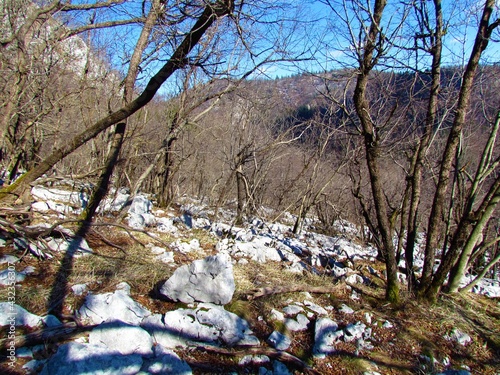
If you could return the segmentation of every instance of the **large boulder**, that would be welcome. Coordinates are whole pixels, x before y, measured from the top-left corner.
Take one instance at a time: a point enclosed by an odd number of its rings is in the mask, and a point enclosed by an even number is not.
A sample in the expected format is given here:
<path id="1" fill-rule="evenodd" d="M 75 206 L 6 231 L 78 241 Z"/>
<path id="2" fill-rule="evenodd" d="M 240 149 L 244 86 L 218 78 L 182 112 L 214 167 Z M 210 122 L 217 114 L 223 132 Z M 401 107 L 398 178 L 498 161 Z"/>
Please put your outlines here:
<path id="1" fill-rule="evenodd" d="M 224 254 L 220 254 L 216 256 L 210 256 L 204 259 L 195 261 L 189 265 L 185 265 L 178 268 L 174 273 L 163 285 L 160 289 L 160 294 L 173 301 L 180 301 L 186 303 L 201 302 L 205 302 L 223 305 L 230 302 L 235 290 L 235 286 L 232 263 L 229 256 Z"/>

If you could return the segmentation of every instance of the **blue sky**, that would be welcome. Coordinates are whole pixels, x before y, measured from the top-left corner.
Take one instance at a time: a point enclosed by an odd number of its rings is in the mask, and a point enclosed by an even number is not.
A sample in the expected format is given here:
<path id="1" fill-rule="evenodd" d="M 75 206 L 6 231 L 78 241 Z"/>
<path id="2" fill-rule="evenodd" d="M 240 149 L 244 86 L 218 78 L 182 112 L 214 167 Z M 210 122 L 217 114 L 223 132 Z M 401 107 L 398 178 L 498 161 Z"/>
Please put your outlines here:
<path id="1" fill-rule="evenodd" d="M 270 47 L 276 37 L 282 39 L 277 44 L 288 57 L 298 56 L 311 59 L 297 62 L 267 64 L 251 77 L 272 78 L 294 75 L 306 71 L 316 72 L 335 69 L 356 64 L 353 53 L 354 43 L 350 40 L 349 27 L 356 38 L 360 25 L 356 13 L 352 10 L 343 11 L 343 4 L 350 8 L 354 2 L 347 0 L 330 0 L 331 7 L 325 5 L 326 0 L 321 1 L 309 0 L 291 2 L 291 6 L 279 0 L 270 0 L 267 8 L 255 7 L 251 9 L 255 16 L 270 23 L 259 25 L 254 37 L 247 41 L 255 47 L 254 51 L 261 51 Z M 465 63 L 469 55 L 476 31 L 477 20 L 483 2 L 475 0 L 443 0 L 444 21 L 449 21 L 448 31 L 444 39 L 445 43 L 443 61 L 443 65 L 459 65 Z M 128 65 L 122 64 L 132 52 L 139 33 L 139 27 L 121 27 L 118 39 L 114 30 L 103 30 L 94 41 L 106 48 L 110 60 L 116 68 L 124 71 Z M 389 35 L 400 23 L 404 10 L 400 1 L 389 0 L 384 19 L 384 31 Z M 115 8 L 105 16 L 97 13 L 96 23 L 112 16 L 114 19 L 128 17 L 132 13 L 141 13 L 142 0 L 129 0 L 123 5 Z M 496 31 L 483 61 L 489 63 L 500 63 L 500 33 Z M 169 56 L 166 48 L 156 56 L 164 59 L 145 68 L 142 76 L 146 81 L 165 60 Z M 395 43 L 407 45 L 413 32 L 404 31 L 394 41 Z M 233 53 L 233 62 L 239 61 L 251 68 L 252 62 L 247 58 L 240 60 L 238 55 Z M 409 58 L 401 54 L 397 57 L 410 65 L 415 64 L 414 58 Z M 374 1 L 360 0 L 354 8 L 359 11 L 360 5 L 370 6 Z M 411 28 L 415 24 L 411 17 L 413 12 L 409 10 L 406 27 Z M 273 18 L 288 19 L 288 23 L 281 25 L 271 22 Z M 339 20 L 333 9 L 350 21 L 348 26 L 343 20 Z M 227 39 L 227 51 L 232 50 L 231 40 L 237 45 L 236 39 Z M 417 67 L 422 69 L 426 68 L 426 60 L 422 59 Z M 267 52 L 255 58 L 257 62 L 271 53 Z M 278 58 L 283 55 L 276 53 L 270 58 Z M 86 22 L 87 14 L 79 20 Z M 225 58 L 229 66 L 231 57 Z M 90 2 L 86 0 L 78 0 L 74 2 Z M 360 11 L 361 17 L 367 17 Z M 294 35 L 290 29 L 296 30 Z M 241 42 L 238 46 L 243 49 Z M 294 20 L 301 21 L 294 24 Z M 389 55 L 394 53 L 394 48 Z"/>

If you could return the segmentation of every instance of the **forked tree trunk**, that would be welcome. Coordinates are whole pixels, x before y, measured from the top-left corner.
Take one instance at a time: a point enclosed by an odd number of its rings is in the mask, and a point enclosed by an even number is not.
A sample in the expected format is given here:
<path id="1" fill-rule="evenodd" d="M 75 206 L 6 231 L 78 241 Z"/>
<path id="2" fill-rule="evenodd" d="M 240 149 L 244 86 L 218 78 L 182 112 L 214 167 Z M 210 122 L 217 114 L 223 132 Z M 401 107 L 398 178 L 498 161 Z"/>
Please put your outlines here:
<path id="1" fill-rule="evenodd" d="M 445 210 L 447 194 L 450 186 L 453 165 L 461 133 L 463 128 L 472 90 L 472 85 L 481 55 L 487 46 L 492 32 L 498 25 L 500 21 L 496 20 L 490 26 L 490 20 L 495 4 L 495 0 L 487 0 L 484 8 L 479 27 L 471 55 L 463 76 L 454 121 L 444 150 L 438 182 L 432 205 L 427 234 L 424 269 L 420 286 L 419 294 L 433 303 L 437 298 L 447 274 L 451 269 L 458 255 L 459 249 L 450 247 L 449 251 L 452 261 L 441 264 L 436 273 L 433 277 L 432 272 L 434 266 L 435 252 L 438 247 L 438 241 L 442 232 L 443 225 L 441 221 Z"/>
<path id="2" fill-rule="evenodd" d="M 413 269 L 415 242 L 416 243 L 418 228 L 418 211 L 420 202 L 422 187 L 423 165 L 436 121 L 438 106 L 438 100 L 440 88 L 443 23 L 442 9 L 440 0 L 434 0 L 435 26 L 434 33 L 430 35 L 431 41 L 431 53 L 432 57 L 431 76 L 431 83 L 423 136 L 420 138 L 414 158 L 414 163 L 413 172 L 410 180 L 411 190 L 411 196 L 408 215 L 408 225 L 407 244 L 405 250 L 405 256 L 410 294 L 412 293 L 415 285 L 415 275 Z"/>

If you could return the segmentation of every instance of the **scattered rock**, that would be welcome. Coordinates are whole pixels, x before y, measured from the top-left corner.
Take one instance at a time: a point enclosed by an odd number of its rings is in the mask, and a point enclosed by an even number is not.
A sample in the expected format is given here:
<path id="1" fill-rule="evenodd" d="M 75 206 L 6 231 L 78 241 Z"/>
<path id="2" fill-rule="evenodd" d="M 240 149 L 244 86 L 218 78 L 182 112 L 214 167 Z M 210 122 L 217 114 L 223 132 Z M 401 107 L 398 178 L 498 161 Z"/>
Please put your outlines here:
<path id="1" fill-rule="evenodd" d="M 272 320 L 283 321 L 285 320 L 284 314 L 278 310 L 272 309 L 271 312 L 270 317 Z"/>
<path id="2" fill-rule="evenodd" d="M 304 305 L 310 310 L 311 310 L 319 316 L 323 316 L 328 315 L 328 313 L 326 309 L 310 301 L 306 300 L 304 300 Z"/>
<path id="3" fill-rule="evenodd" d="M 170 251 L 171 252 L 165 252 L 160 254 L 155 257 L 155 259 L 164 263 L 174 263 L 174 253 Z"/>
<path id="4" fill-rule="evenodd" d="M 11 285 L 23 282 L 26 278 L 26 274 L 12 270 L 6 269 L 2 271 L 0 271 L 0 285 L 4 286 Z"/>
<path id="5" fill-rule="evenodd" d="M 268 356 L 264 355 L 246 355 L 237 363 L 242 366 L 251 365 L 261 365 L 266 364 L 270 362 L 270 358 Z"/>
<path id="6" fill-rule="evenodd" d="M 290 346 L 292 342 L 291 339 L 287 336 L 277 331 L 273 331 L 269 337 L 268 337 L 267 341 L 270 345 L 279 350 L 283 351 L 287 350 Z"/>
<path id="7" fill-rule="evenodd" d="M 279 361 L 274 361 L 273 364 L 273 375 L 292 375 L 292 374 L 288 369 L 286 365 Z"/>
<path id="8" fill-rule="evenodd" d="M 88 286 L 85 284 L 76 284 L 71 287 L 71 288 L 73 292 L 76 296 L 80 296 L 84 294 L 88 291 Z"/>
<path id="9" fill-rule="evenodd" d="M 171 246 L 174 250 L 178 251 L 184 254 L 188 253 L 193 251 L 200 250 L 200 243 L 198 239 L 193 239 L 188 243 L 179 240 L 175 241 Z"/>
<path id="10" fill-rule="evenodd" d="M 19 262 L 19 258 L 13 255 L 8 254 L 3 256 L 0 259 L 0 264 L 9 263 L 9 264 L 13 264 Z"/>
<path id="11" fill-rule="evenodd" d="M 178 231 L 177 227 L 175 227 L 173 219 L 164 217 L 160 217 L 162 218 L 157 218 L 156 223 L 156 228 L 159 232 L 176 234 L 179 232 Z"/>
<path id="12" fill-rule="evenodd" d="M 144 196 L 138 194 L 133 200 L 129 209 L 128 214 L 128 225 L 136 229 L 142 229 L 146 226 L 150 226 L 155 224 L 156 222 L 155 216 L 150 213 L 152 205 L 151 201 Z"/>
<path id="13" fill-rule="evenodd" d="M 192 303 L 196 301 L 213 303 L 223 305 L 231 301 L 235 288 L 232 264 L 230 258 L 222 254 L 215 256 L 210 256 L 202 260 L 195 261 L 189 265 L 185 265 L 178 268 L 174 273 L 163 285 L 160 289 L 160 294 L 174 301 L 180 301 L 186 303 Z"/>
<path id="14" fill-rule="evenodd" d="M 283 312 L 288 316 L 294 316 L 301 312 L 305 311 L 304 310 L 303 308 L 297 305 L 289 305 L 284 308 L 283 307 Z"/>
<path id="15" fill-rule="evenodd" d="M 47 245 L 50 250 L 60 252 L 69 252 L 76 255 L 83 255 L 90 254 L 93 252 L 92 250 L 84 238 L 80 237 L 75 237 L 71 239 L 57 238 L 51 238 L 47 241 Z"/>
<path id="16" fill-rule="evenodd" d="M 361 322 L 356 322 L 358 323 L 352 324 L 352 323 L 347 325 L 344 330 L 345 334 L 344 335 L 344 339 L 347 343 L 348 342 L 354 341 L 362 338 L 365 334 L 366 326 L 365 324 Z"/>
<path id="17" fill-rule="evenodd" d="M 382 325 L 383 328 L 388 329 L 393 328 L 393 324 L 390 321 L 386 320 Z"/>
<path id="18" fill-rule="evenodd" d="M 335 344 L 339 339 L 343 337 L 344 333 L 343 331 L 338 329 L 339 328 L 338 324 L 334 321 L 328 318 L 320 318 L 316 321 L 315 328 L 315 342 L 314 346 L 313 351 L 314 356 L 318 358 L 325 358 L 329 354 L 336 352 Z"/>
<path id="19" fill-rule="evenodd" d="M 62 324 L 61 322 L 56 316 L 52 315 L 48 315 L 46 316 L 41 318 L 41 319 L 46 326 L 49 327 L 54 327 L 59 326 Z"/>
<path id="20" fill-rule="evenodd" d="M 340 310 L 339 308 L 339 312 L 341 312 L 345 314 L 353 314 L 354 312 L 354 310 L 345 304 L 342 304 Z"/>
<path id="21" fill-rule="evenodd" d="M 289 318 L 284 321 L 286 328 L 290 331 L 302 331 L 307 330 L 309 322 L 309 319 L 303 314 L 298 314 L 295 319 Z"/>
<path id="22" fill-rule="evenodd" d="M 468 334 L 463 332 L 459 329 L 458 328 L 454 328 L 449 335 L 446 335 L 445 338 L 450 341 L 454 341 L 463 346 L 465 346 L 472 341 L 472 339 Z"/>

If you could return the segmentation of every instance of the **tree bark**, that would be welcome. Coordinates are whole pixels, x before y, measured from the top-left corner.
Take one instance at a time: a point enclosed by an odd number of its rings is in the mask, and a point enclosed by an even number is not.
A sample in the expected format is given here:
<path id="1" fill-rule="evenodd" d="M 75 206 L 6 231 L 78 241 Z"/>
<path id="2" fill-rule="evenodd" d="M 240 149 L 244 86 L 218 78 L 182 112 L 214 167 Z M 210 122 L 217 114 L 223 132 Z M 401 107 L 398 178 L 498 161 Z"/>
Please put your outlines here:
<path id="1" fill-rule="evenodd" d="M 89 203 L 82 213 L 80 218 L 84 221 L 91 221 L 94 216 L 101 201 L 107 193 L 110 179 L 117 161 L 120 150 L 122 145 L 126 127 L 125 123 L 118 123 L 116 127 L 111 146 L 106 163 L 105 168 L 100 178 L 96 189 L 91 196 Z"/>
<path id="2" fill-rule="evenodd" d="M 386 298 L 389 302 L 397 303 L 399 300 L 399 283 L 397 277 L 397 268 L 396 259 L 392 237 L 392 230 L 389 219 L 387 205 L 382 185 L 379 163 L 380 155 L 380 148 L 376 131 L 376 127 L 370 115 L 369 105 L 365 95 L 367 87 L 369 74 L 373 68 L 381 52 L 379 43 L 384 43 L 378 39 L 383 38 L 380 34 L 380 26 L 383 12 L 386 5 L 386 0 L 377 0 L 375 2 L 372 20 L 368 33 L 365 40 L 365 45 L 363 53 L 360 59 L 360 67 L 353 98 L 356 111 L 361 123 L 366 155 L 366 160 L 370 177 L 371 188 L 374 202 L 378 225 L 381 236 L 383 249 L 382 252 L 385 259 L 387 275 Z"/>
<path id="3" fill-rule="evenodd" d="M 409 288 L 411 293 L 415 282 L 415 276 L 413 270 L 414 251 L 418 228 L 418 209 L 420 204 L 420 200 L 422 187 L 423 163 L 429 146 L 431 137 L 436 121 L 438 106 L 438 99 L 440 90 L 442 45 L 443 23 L 442 9 L 440 0 L 434 0 L 434 9 L 436 21 L 435 29 L 431 36 L 431 53 L 432 57 L 431 76 L 431 83 L 427 110 L 423 135 L 419 141 L 416 153 L 412 177 L 410 181 L 411 185 L 411 198 L 408 216 L 408 228 L 407 243 L 405 251 L 405 258 L 408 275 Z M 434 254 L 428 254 L 429 258 Z M 427 269 L 424 274 L 429 271 Z"/>
<path id="4" fill-rule="evenodd" d="M 436 300 L 444 279 L 445 268 L 442 262 L 440 275 L 432 276 L 432 272 L 434 265 L 435 251 L 438 247 L 438 242 L 442 229 L 442 225 L 441 221 L 445 210 L 446 198 L 450 185 L 453 164 L 461 133 L 465 123 L 465 119 L 470 99 L 475 73 L 479 64 L 480 57 L 487 46 L 492 32 L 498 25 L 500 21 L 496 20 L 490 25 L 490 20 L 495 4 L 495 0 L 487 0 L 484 7 L 483 12 L 473 48 L 465 71 L 463 76 L 454 121 L 444 151 L 436 191 L 434 197 L 429 220 L 426 245 L 425 250 L 426 257 L 424 263 L 424 269 L 421 281 L 420 290 L 420 295 L 425 296 L 426 299 L 432 302 Z M 450 251 L 455 251 L 455 249 L 450 249 Z"/>

